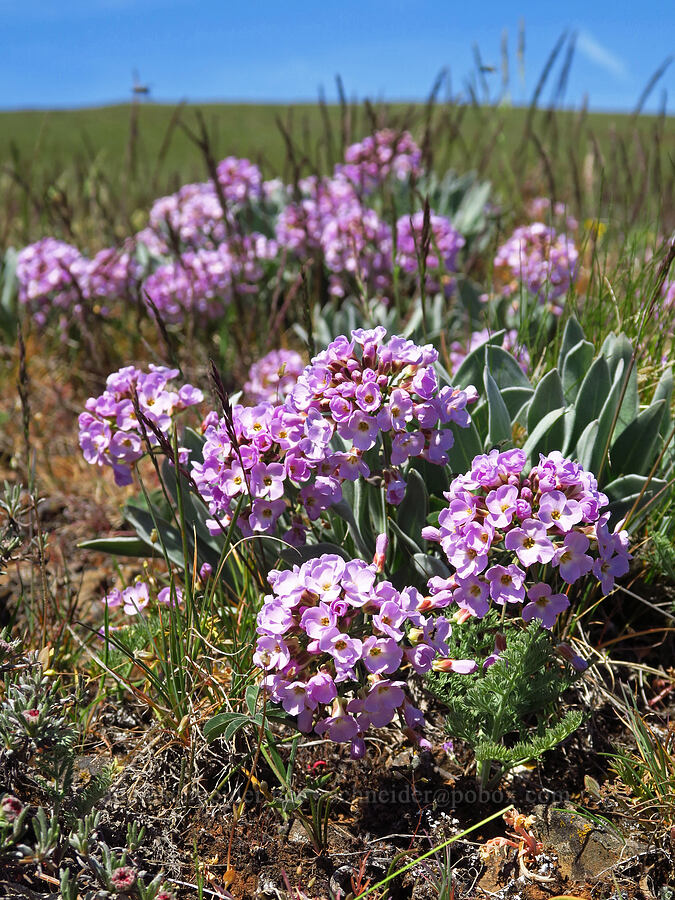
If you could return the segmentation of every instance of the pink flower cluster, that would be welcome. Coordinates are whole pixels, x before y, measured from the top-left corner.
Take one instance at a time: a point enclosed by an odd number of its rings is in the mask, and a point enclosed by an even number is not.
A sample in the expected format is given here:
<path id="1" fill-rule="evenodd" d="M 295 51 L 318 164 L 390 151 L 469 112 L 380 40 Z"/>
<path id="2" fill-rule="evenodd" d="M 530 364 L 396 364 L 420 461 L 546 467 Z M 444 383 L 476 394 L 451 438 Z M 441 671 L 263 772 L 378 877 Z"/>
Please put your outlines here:
<path id="1" fill-rule="evenodd" d="M 262 176 L 259 168 L 246 159 L 228 157 L 217 164 L 218 179 L 225 202 L 232 205 L 232 210 L 228 207 L 224 214 L 218 192 L 211 181 L 184 185 L 176 193 L 157 199 L 150 210 L 148 229 L 140 233 L 139 237 L 152 251 L 161 255 L 166 254 L 177 239 L 181 246 L 192 249 L 217 246 L 227 237 L 227 230 L 224 215 L 249 201 L 259 199 L 262 195 Z M 235 221 L 232 217 L 230 228 Z"/>
<path id="2" fill-rule="evenodd" d="M 203 462 L 192 462 L 192 475 L 202 498 L 208 505 L 212 518 L 205 523 L 214 535 L 230 524 L 234 510 L 238 507 L 238 527 L 244 535 L 273 532 L 281 515 L 289 511 L 290 495 L 295 494 L 297 507 L 313 520 L 324 510 L 341 499 L 340 481 L 335 475 L 337 461 L 327 462 L 330 425 L 319 415 L 303 417 L 283 406 L 268 402 L 249 407 L 235 405 L 232 410 L 233 442 L 230 423 L 212 412 L 205 420 Z M 292 545 L 302 545 L 306 539 L 302 519 L 295 515 L 290 528 L 282 537 Z"/>
<path id="3" fill-rule="evenodd" d="M 261 198 L 263 191 L 262 175 L 259 167 L 246 158 L 240 158 L 229 156 L 222 160 L 217 167 L 217 176 L 226 201 L 233 204 L 243 204 Z"/>
<path id="4" fill-rule="evenodd" d="M 446 294 L 450 293 L 454 284 L 448 274 L 457 271 L 457 258 L 460 250 L 465 244 L 464 239 L 447 218 L 431 212 L 430 217 L 430 241 L 426 259 L 426 275 L 425 288 L 428 293 L 436 293 L 442 289 Z M 424 211 L 419 211 L 410 216 L 402 216 L 397 223 L 397 250 L 396 261 L 405 273 L 414 274 L 418 273 L 418 253 L 421 254 L 424 217 Z"/>
<path id="5" fill-rule="evenodd" d="M 304 195 L 299 201 L 286 205 L 278 217 L 276 235 L 279 244 L 291 250 L 302 260 L 320 252 L 330 274 L 330 289 L 333 294 L 342 297 L 355 277 L 371 292 L 384 291 L 391 282 L 392 229 L 373 210 L 363 205 L 351 183 L 345 177 L 319 178 L 312 176 L 302 181 L 299 186 Z"/>
<path id="6" fill-rule="evenodd" d="M 391 228 L 373 209 L 366 206 L 350 181 L 340 172 L 330 179 L 306 178 L 299 186 L 304 195 L 299 201 L 285 206 L 278 217 L 276 235 L 279 244 L 292 250 L 302 259 L 319 253 L 330 274 L 330 291 L 337 296 L 343 296 L 356 279 L 372 294 L 382 293 L 391 288 L 393 240 Z M 465 241 L 447 218 L 432 213 L 430 219 L 430 242 L 426 257 L 427 273 L 426 287 L 429 292 L 450 291 L 453 285 L 447 274 L 456 271 L 458 254 Z M 406 274 L 415 274 L 418 270 L 417 251 L 421 246 L 424 213 L 420 211 L 402 217 L 397 221 L 396 262 Z"/>
<path id="7" fill-rule="evenodd" d="M 355 278 L 365 286 L 367 293 L 381 293 L 387 290 L 391 282 L 391 263 L 392 243 L 391 230 L 373 209 L 362 205 L 358 200 L 354 200 L 325 222 L 321 236 L 321 247 L 323 251 L 325 265 L 331 273 L 329 289 L 334 296 L 344 296 Z"/>
<path id="8" fill-rule="evenodd" d="M 136 289 L 142 274 L 142 266 L 134 256 L 130 246 L 120 249 L 114 248 L 106 248 L 100 251 L 90 260 L 83 257 L 72 267 L 85 299 L 107 301 L 130 297 Z M 106 314 L 109 310 L 101 309 L 101 314 Z"/>
<path id="9" fill-rule="evenodd" d="M 579 225 L 578 221 L 575 217 L 568 213 L 568 208 L 565 203 L 558 201 L 552 204 L 550 199 L 546 197 L 535 197 L 527 204 L 527 212 L 529 216 L 538 221 L 546 220 L 550 217 L 562 224 L 570 231 L 575 231 Z"/>
<path id="10" fill-rule="evenodd" d="M 455 374 L 466 357 L 480 346 L 486 344 L 491 336 L 490 329 L 484 328 L 471 334 L 468 345 L 454 340 L 450 346 L 450 352 L 451 374 Z M 530 365 L 530 357 L 527 348 L 519 343 L 517 330 L 511 329 L 504 334 L 501 346 L 514 356 L 524 373 L 528 372 Z"/>
<path id="11" fill-rule="evenodd" d="M 79 443 L 87 463 L 113 467 L 116 484 L 122 486 L 132 483 L 131 466 L 144 455 L 143 429 L 137 419 L 132 398 L 135 390 L 141 411 L 163 434 L 168 435 L 175 415 L 188 407 L 201 403 L 203 399 L 202 392 L 188 384 L 184 385 L 176 392 L 167 385 L 179 375 L 178 370 L 150 364 L 150 371 L 146 373 L 132 366 L 125 367 L 107 377 L 105 390 L 100 396 L 86 400 L 85 409 L 79 416 Z M 159 439 L 149 430 L 147 436 L 151 445 L 156 446 Z"/>
<path id="12" fill-rule="evenodd" d="M 264 273 L 263 264 L 277 255 L 276 243 L 256 233 L 221 242 L 215 249 L 202 248 L 195 251 L 188 250 L 177 259 L 161 265 L 145 280 L 143 288 L 157 308 L 165 321 L 172 324 L 181 324 L 187 315 L 196 313 L 198 322 L 218 318 L 235 295 L 245 296 L 256 292 Z"/>
<path id="13" fill-rule="evenodd" d="M 440 514 L 438 527 L 425 527 L 423 537 L 440 544 L 455 572 L 451 578 L 431 578 L 429 608 L 444 608 L 453 602 L 476 617 L 483 617 L 491 605 L 525 604 L 521 613 L 523 620 L 539 619 L 545 627 L 551 629 L 559 613 L 570 605 L 566 594 L 553 592 L 550 583 L 571 585 L 591 572 L 598 580 L 605 595 L 613 589 L 615 578 L 629 571 L 628 541 L 626 532 L 609 532 L 606 515 L 599 512 L 609 501 L 598 489 L 595 477 L 557 451 L 541 457 L 538 465 L 527 471 L 525 453 L 517 449 L 500 453 L 496 450 L 474 458 L 470 472 L 454 479 L 445 495 L 449 504 Z"/>
<path id="14" fill-rule="evenodd" d="M 348 147 L 345 152 L 345 162 L 335 166 L 335 174 L 347 178 L 362 195 L 376 189 L 392 176 L 398 180 L 403 180 L 411 176 L 418 177 L 422 172 L 422 152 L 408 131 L 398 132 L 391 129 L 383 129 Z"/>
<path id="15" fill-rule="evenodd" d="M 102 601 L 110 609 L 120 607 L 127 616 L 133 616 L 145 610 L 151 602 L 152 588 L 148 583 L 142 580 L 138 580 L 124 589 L 114 588 L 103 597 Z M 168 606 L 176 604 L 181 605 L 183 601 L 183 592 L 180 586 L 165 587 L 158 591 L 155 598 L 157 603 Z"/>
<path id="16" fill-rule="evenodd" d="M 389 581 L 377 581 L 379 566 L 358 560 L 346 561 L 335 555 L 323 555 L 289 571 L 272 571 L 268 578 L 273 593 L 266 596 L 257 620 L 258 637 L 254 657 L 255 664 L 266 673 L 263 685 L 272 700 L 279 703 L 288 714 L 296 717 L 299 730 L 324 734 L 335 742 L 351 742 L 352 756 L 359 757 L 365 753 L 364 735 L 370 727 L 386 727 L 398 714 L 411 730 L 424 726 L 423 715 L 410 703 L 399 671 L 404 662 L 420 674 L 429 671 L 435 655 L 448 653 L 446 641 L 451 632 L 450 622 L 441 615 L 433 619 L 423 616 L 418 609 L 422 599 L 415 588 L 395 589 Z"/>
<path id="17" fill-rule="evenodd" d="M 101 251 L 92 259 L 86 258 L 75 246 L 53 238 L 45 238 L 22 249 L 18 254 L 16 270 L 19 302 L 27 307 L 40 327 L 44 326 L 50 313 L 56 311 L 61 314 L 60 327 L 65 331 L 70 324 L 83 318 L 87 309 L 95 302 L 117 300 L 129 297 L 137 285 L 141 274 L 141 267 L 129 247 L 123 249 L 107 248 Z M 104 305 L 96 310 L 99 315 L 109 315 L 109 309 Z"/>
<path id="18" fill-rule="evenodd" d="M 226 233 L 221 204 L 211 181 L 183 185 L 176 193 L 156 199 L 150 210 L 148 228 L 137 236 L 153 251 L 161 255 L 167 254 L 176 241 L 183 247 L 195 249 L 214 246 L 224 240 Z"/>
<path id="19" fill-rule="evenodd" d="M 304 363 L 300 354 L 293 350 L 280 349 L 270 351 L 250 366 L 247 380 L 244 386 L 244 392 L 249 399 L 256 403 L 262 402 L 281 403 L 293 388 L 298 378 L 304 369 Z"/>
<path id="20" fill-rule="evenodd" d="M 496 267 L 505 271 L 511 279 L 502 292 L 508 296 L 515 293 L 520 283 L 542 303 L 548 303 L 555 314 L 562 312 L 562 306 L 558 301 L 565 296 L 578 274 L 577 264 L 579 255 L 573 240 L 540 222 L 535 223 L 517 228 L 509 239 L 498 249 L 494 262 Z"/>
<path id="21" fill-rule="evenodd" d="M 296 545 L 304 542 L 303 513 L 313 520 L 342 497 L 341 483 L 377 474 L 383 478 L 388 503 L 399 504 L 407 487 L 400 468 L 409 458 L 421 456 L 433 464 L 444 465 L 454 437 L 448 425 L 467 427 L 470 421 L 467 404 L 477 399 L 476 389 L 439 388 L 433 364 L 438 355 L 432 346 L 421 347 L 396 335 L 387 341 L 385 328 L 352 331 L 351 339 L 341 335 L 310 362 L 281 407 L 268 402 L 251 407 L 233 407 L 234 444 L 228 422 L 212 413 L 206 420 L 203 463 L 193 463 L 193 476 L 213 518 L 208 524 L 214 534 L 230 522 L 233 509 L 240 503 L 238 524 L 243 533 L 270 533 L 289 506 L 288 497 L 297 497 L 297 513 L 283 538 Z M 379 444 L 382 456 L 366 461 L 364 455 Z M 335 447 L 336 434 L 344 449 Z"/>
<path id="22" fill-rule="evenodd" d="M 27 306 L 31 310 L 37 323 L 43 326 L 52 307 L 67 313 L 82 300 L 82 294 L 72 272 L 73 266 L 82 260 L 80 252 L 74 247 L 62 241 L 49 237 L 25 247 L 18 253 L 16 269 L 19 302 Z"/>
<path id="23" fill-rule="evenodd" d="M 367 478 L 370 472 L 361 455 L 374 447 L 379 439 L 385 444 L 390 467 L 383 470 L 388 502 L 398 504 L 403 496 L 406 486 L 397 468 L 413 457 L 421 457 L 434 464 L 445 465 L 454 440 L 449 424 L 467 428 L 471 420 L 466 406 L 477 399 L 477 391 L 471 386 L 464 391 L 448 386 L 440 388 L 433 364 L 438 360 L 438 353 L 431 345 L 419 346 L 399 336 L 393 336 L 387 341 L 385 327 L 379 326 L 373 329 L 356 329 L 350 337 L 340 336 L 315 357 L 298 380 L 287 402 L 288 407 L 308 416 L 319 415 L 348 445 L 356 466 Z"/>

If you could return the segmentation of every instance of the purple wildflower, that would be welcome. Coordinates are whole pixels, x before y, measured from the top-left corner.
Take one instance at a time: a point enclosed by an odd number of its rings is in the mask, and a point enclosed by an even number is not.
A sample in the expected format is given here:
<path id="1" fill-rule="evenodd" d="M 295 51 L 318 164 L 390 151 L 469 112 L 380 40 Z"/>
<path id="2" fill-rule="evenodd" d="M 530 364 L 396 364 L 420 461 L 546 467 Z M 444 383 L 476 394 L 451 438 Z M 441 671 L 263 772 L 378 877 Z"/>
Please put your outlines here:
<path id="1" fill-rule="evenodd" d="M 528 567 L 537 563 L 547 563 L 552 559 L 556 551 L 553 543 L 547 536 L 545 523 L 529 518 L 524 520 L 521 527 L 511 529 L 505 537 L 505 548 L 514 551 L 523 566 Z"/>
<path id="2" fill-rule="evenodd" d="M 578 272 L 578 252 L 573 240 L 538 221 L 530 225 L 517 228 L 507 242 L 500 247 L 495 258 L 495 269 L 504 271 L 508 280 L 502 292 L 508 296 L 516 291 L 519 282 L 542 303 L 548 303 L 552 312 L 559 314 L 563 311 L 560 302 L 576 279 Z"/>
<path id="3" fill-rule="evenodd" d="M 570 532 L 565 536 L 562 546 L 557 550 L 553 559 L 553 564 L 558 566 L 561 577 L 568 583 L 573 583 L 592 570 L 593 562 L 592 558 L 586 554 L 590 544 L 588 537 L 580 532 Z"/>
<path id="4" fill-rule="evenodd" d="M 535 618 L 541 620 L 543 628 L 552 629 L 559 614 L 569 607 L 569 600 L 563 593 L 553 594 L 550 585 L 543 583 L 539 583 L 532 586 L 528 591 L 528 598 L 530 602 L 523 607 L 522 614 L 523 621 L 528 622 Z"/>

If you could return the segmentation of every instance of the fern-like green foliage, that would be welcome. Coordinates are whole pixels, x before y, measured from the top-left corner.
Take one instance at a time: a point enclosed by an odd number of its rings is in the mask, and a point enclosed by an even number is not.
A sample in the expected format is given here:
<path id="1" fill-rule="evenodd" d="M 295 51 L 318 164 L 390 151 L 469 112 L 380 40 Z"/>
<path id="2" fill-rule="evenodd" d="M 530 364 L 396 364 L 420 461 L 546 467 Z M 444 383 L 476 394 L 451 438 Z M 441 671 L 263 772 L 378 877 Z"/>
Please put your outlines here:
<path id="1" fill-rule="evenodd" d="M 580 712 L 572 711 L 560 716 L 558 709 L 562 695 L 578 677 L 577 673 L 557 656 L 552 635 L 535 622 L 524 628 L 515 623 L 505 623 L 502 631 L 506 640 L 506 648 L 499 658 L 486 669 L 467 676 L 450 673 L 431 673 L 427 678 L 427 688 L 446 706 L 446 726 L 449 734 L 469 744 L 475 753 L 483 786 L 496 783 L 510 768 L 535 760 L 564 740 L 578 728 L 583 718 Z M 455 626 L 452 638 L 455 643 L 450 655 L 456 658 L 486 658 L 486 648 L 491 648 L 498 622 L 496 613 L 492 612 L 478 626 Z"/>
<path id="2" fill-rule="evenodd" d="M 651 568 L 661 575 L 675 582 L 675 547 L 669 534 L 665 533 L 666 529 L 662 532 L 654 532 L 651 536 L 651 541 L 647 548 L 647 558 Z M 669 521 L 668 523 L 671 533 L 675 530 L 673 523 Z"/>
<path id="3" fill-rule="evenodd" d="M 77 821 L 90 815 L 99 801 L 103 799 L 112 786 L 116 772 L 116 764 L 108 764 L 93 772 L 88 783 L 71 796 L 67 807 L 64 811 L 65 819 L 69 827 L 74 828 Z"/>

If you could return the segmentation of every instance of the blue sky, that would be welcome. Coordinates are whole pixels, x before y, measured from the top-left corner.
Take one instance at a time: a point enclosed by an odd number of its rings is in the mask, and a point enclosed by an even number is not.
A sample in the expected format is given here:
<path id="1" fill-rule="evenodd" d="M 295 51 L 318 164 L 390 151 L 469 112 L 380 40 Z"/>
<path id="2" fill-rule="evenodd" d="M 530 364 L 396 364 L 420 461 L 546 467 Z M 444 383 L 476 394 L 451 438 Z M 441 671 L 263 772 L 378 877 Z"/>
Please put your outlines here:
<path id="1" fill-rule="evenodd" d="M 474 3 L 433 0 L 312 0 L 249 0 L 245 2 L 211 0 L 0 0 L 0 108 L 54 107 L 108 103 L 129 99 L 134 69 L 151 88 L 151 98 L 162 101 L 189 100 L 295 101 L 315 99 L 321 86 L 329 99 L 336 99 L 335 75 L 340 73 L 349 96 L 391 99 L 418 99 L 425 96 L 439 70 L 449 67 L 453 94 L 464 93 L 466 80 L 474 68 L 473 45 L 478 45 L 483 62 L 498 69 L 485 75 L 498 93 L 502 34 L 507 33 L 511 62 L 511 101 L 519 104 L 529 99 L 546 59 L 560 33 L 566 29 L 577 33 L 577 47 L 565 101 L 577 105 L 587 92 L 591 109 L 631 110 L 649 78 L 663 60 L 675 51 L 675 6 L 671 0 L 635 2 L 596 0 L 560 3 L 524 0 L 517 4 L 483 0 Z M 650 109 L 657 108 L 666 89 L 669 112 L 675 112 L 675 67 L 673 63 L 651 96 Z M 521 81 L 515 54 L 520 19 L 525 23 L 525 81 Z M 556 79 L 552 78 L 543 95 L 546 100 Z"/>

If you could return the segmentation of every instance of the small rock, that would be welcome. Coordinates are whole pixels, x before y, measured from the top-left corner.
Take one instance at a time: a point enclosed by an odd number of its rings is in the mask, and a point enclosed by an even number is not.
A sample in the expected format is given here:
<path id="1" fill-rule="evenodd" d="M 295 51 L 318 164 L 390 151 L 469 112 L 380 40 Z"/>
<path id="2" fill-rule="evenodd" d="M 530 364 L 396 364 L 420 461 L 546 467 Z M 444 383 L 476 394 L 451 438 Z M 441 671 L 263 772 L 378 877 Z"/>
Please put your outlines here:
<path id="1" fill-rule="evenodd" d="M 329 885 L 332 897 L 340 896 L 344 898 L 348 894 L 353 892 L 352 883 L 352 877 L 355 873 L 354 869 L 348 865 L 344 865 L 334 871 L 330 879 Z"/>
<path id="2" fill-rule="evenodd" d="M 557 853 L 561 874 L 579 880 L 595 878 L 621 861 L 645 849 L 646 845 L 640 845 L 631 839 L 624 840 L 615 832 L 594 823 L 587 818 L 571 810 L 549 810 L 541 825 L 542 837 L 545 845 Z"/>
<path id="3" fill-rule="evenodd" d="M 389 765 L 393 768 L 408 768 L 411 764 L 413 757 L 413 752 L 411 748 L 407 748 L 391 758 Z"/>
<path id="4" fill-rule="evenodd" d="M 279 893 L 279 887 L 270 872 L 264 872 L 259 876 L 256 889 L 255 896 L 261 898 L 273 897 L 276 898 Z"/>
<path id="5" fill-rule="evenodd" d="M 288 835 L 288 842 L 293 843 L 301 844 L 305 845 L 310 843 L 307 833 L 300 821 L 295 820 Z"/>

